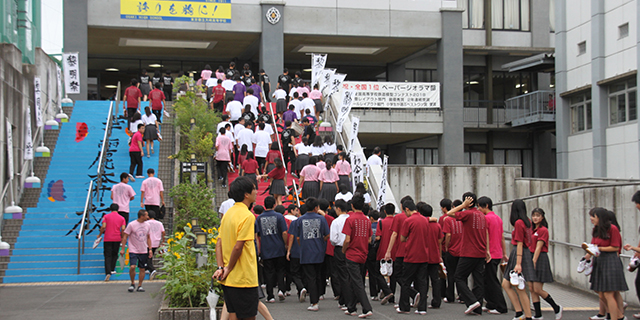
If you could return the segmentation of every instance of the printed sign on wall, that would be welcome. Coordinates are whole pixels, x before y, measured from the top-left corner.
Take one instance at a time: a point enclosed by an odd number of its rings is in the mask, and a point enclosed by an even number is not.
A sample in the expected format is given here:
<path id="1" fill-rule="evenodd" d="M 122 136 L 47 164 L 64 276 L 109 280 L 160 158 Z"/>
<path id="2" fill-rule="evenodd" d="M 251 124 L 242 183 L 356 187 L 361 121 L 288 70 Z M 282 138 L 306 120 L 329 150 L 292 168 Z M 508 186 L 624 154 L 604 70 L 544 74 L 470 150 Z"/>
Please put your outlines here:
<path id="1" fill-rule="evenodd" d="M 352 107 L 355 108 L 440 108 L 440 83 L 394 82 L 364 82 L 346 81 L 342 83 L 341 90 L 351 90 L 355 91 L 354 101 Z"/>
<path id="2" fill-rule="evenodd" d="M 162 21 L 180 21 L 197 22 L 220 23 L 231 23 L 231 0 L 153 0 L 149 1 L 139 0 L 120 0 L 120 9 L 121 19 L 149 20 Z"/>
<path id="3" fill-rule="evenodd" d="M 80 83 L 79 64 L 78 53 L 76 52 L 74 53 L 64 53 L 63 56 L 64 76 L 65 84 L 65 94 L 80 94 Z"/>

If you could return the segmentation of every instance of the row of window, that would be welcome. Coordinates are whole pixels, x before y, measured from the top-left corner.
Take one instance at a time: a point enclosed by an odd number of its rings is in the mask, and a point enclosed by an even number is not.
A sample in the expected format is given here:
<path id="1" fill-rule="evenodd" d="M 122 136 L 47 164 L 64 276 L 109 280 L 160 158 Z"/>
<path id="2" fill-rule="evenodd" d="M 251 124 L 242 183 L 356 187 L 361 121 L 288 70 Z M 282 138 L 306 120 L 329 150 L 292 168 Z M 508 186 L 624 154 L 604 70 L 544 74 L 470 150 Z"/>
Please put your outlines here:
<path id="1" fill-rule="evenodd" d="M 609 111 L 609 124 L 612 125 L 637 120 L 637 82 L 636 77 L 609 85 L 608 105 Z M 592 128 L 592 112 L 591 90 L 573 95 L 570 99 L 571 121 L 573 133 L 589 130 Z"/>
<path id="2" fill-rule="evenodd" d="M 463 28 L 476 29 L 485 29 L 484 12 L 484 1 L 491 1 L 491 25 L 492 29 L 503 30 L 513 30 L 530 31 L 530 0 L 461 0 L 461 6 L 465 10 L 463 14 Z"/>

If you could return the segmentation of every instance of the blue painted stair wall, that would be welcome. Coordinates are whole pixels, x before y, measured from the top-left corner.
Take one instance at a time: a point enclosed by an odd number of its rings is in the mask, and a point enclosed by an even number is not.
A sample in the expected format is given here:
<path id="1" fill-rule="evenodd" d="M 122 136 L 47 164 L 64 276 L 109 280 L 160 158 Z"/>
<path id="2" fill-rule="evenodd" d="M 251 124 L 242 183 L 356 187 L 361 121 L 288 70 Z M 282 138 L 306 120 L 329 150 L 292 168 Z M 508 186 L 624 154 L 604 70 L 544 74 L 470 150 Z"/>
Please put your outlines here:
<path id="1" fill-rule="evenodd" d="M 86 281 L 103 280 L 105 276 L 104 269 L 103 247 L 101 243 L 95 250 L 91 247 L 99 232 L 98 228 L 102 218 L 110 204 L 111 187 L 119 182 L 120 173 L 129 171 L 130 160 L 127 142 L 129 137 L 125 134 L 126 120 L 118 120 L 112 130 L 105 172 L 107 180 L 94 203 L 96 210 L 92 214 L 85 239 L 85 253 L 81 256 L 81 272 L 77 275 L 78 230 L 90 180 L 95 179 L 98 160 L 106 123 L 105 123 L 110 101 L 76 101 L 71 119 L 62 125 L 57 144 L 47 176 L 47 181 L 43 181 L 41 193 L 37 208 L 28 208 L 3 281 L 7 283 L 69 281 Z M 130 182 L 136 193 L 135 199 L 130 203 L 130 219 L 135 219 L 140 208 L 140 187 L 143 180 L 137 178 L 135 182 Z M 158 169 L 159 142 L 155 141 L 155 153 L 148 159 L 145 151 L 143 160 L 145 177 L 147 168 Z M 129 280 L 128 269 L 111 277 L 111 280 Z"/>

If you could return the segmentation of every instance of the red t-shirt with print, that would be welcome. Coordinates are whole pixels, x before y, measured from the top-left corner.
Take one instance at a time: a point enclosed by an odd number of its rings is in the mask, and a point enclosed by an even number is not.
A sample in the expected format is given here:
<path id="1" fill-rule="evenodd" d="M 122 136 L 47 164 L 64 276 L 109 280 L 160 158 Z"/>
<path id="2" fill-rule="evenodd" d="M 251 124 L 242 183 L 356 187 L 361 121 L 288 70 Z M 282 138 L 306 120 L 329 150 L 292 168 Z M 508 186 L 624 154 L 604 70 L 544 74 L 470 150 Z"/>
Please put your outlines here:
<path id="1" fill-rule="evenodd" d="M 485 215 L 476 208 L 471 208 L 466 210 L 458 212 L 455 215 L 457 220 L 462 222 L 463 236 L 464 245 L 462 246 L 460 254 L 461 257 L 475 258 L 486 258 L 486 249 L 487 232 Z"/>
<path id="2" fill-rule="evenodd" d="M 408 218 L 405 213 L 400 213 L 395 215 L 391 229 L 392 232 L 397 232 L 398 236 L 395 242 L 397 246 L 396 257 L 399 258 L 404 258 L 406 250 L 406 242 L 401 242 L 399 237 L 401 233 L 403 226 L 405 222 Z"/>
<path id="3" fill-rule="evenodd" d="M 547 227 L 541 226 L 540 227 L 533 231 L 532 238 L 532 244 L 530 248 L 529 248 L 532 253 L 534 253 L 536 249 L 538 242 L 539 241 L 543 241 L 543 245 L 541 249 L 541 252 L 548 252 L 549 235 Z"/>
<path id="4" fill-rule="evenodd" d="M 378 222 L 376 233 L 376 236 L 380 236 L 380 240 L 379 247 L 376 257 L 377 261 L 383 260 L 389 245 L 390 239 L 392 234 L 391 227 L 393 223 L 394 217 L 392 216 L 387 216 L 386 218 Z M 391 250 L 391 259 L 395 261 L 395 250 Z"/>
<path id="5" fill-rule="evenodd" d="M 439 245 L 438 241 L 443 238 L 442 230 L 439 223 L 435 222 L 428 222 L 428 232 L 426 238 L 426 242 L 428 250 L 428 256 L 429 258 L 427 262 L 430 264 L 437 264 L 441 262 L 441 256 L 439 248 L 438 249 Z"/>
<path id="6" fill-rule="evenodd" d="M 406 237 L 406 248 L 404 262 L 409 263 L 428 263 L 430 251 L 428 246 L 429 224 L 427 218 L 416 212 L 409 217 L 405 219 L 398 237 L 398 241 L 401 241 L 400 236 Z"/>
<path id="7" fill-rule="evenodd" d="M 369 241 L 372 235 L 371 222 L 362 212 L 350 212 L 349 216 L 346 220 L 342 232 L 344 234 L 350 236 L 350 242 L 345 254 L 347 259 L 360 264 L 364 264 L 368 255 Z"/>
<path id="8" fill-rule="evenodd" d="M 451 234 L 449 244 L 448 251 L 451 255 L 456 257 L 460 257 L 461 252 L 462 240 L 462 222 L 457 220 L 452 217 L 447 217 L 444 219 L 444 223 L 443 232 L 446 234 Z"/>
<path id="9" fill-rule="evenodd" d="M 525 248 L 531 248 L 531 238 L 532 232 L 531 228 L 526 226 L 524 222 L 520 219 L 515 222 L 514 229 L 512 232 L 512 238 L 511 245 L 517 245 L 517 242 L 522 242 Z"/>

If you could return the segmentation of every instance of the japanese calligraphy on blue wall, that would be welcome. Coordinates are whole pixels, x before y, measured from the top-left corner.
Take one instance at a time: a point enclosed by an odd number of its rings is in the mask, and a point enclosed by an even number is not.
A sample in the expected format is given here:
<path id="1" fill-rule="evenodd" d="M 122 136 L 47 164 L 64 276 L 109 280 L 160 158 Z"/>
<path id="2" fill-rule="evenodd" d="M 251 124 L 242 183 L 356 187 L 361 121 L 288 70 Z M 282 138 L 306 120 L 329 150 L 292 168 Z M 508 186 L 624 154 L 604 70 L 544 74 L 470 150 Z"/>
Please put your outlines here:
<path id="1" fill-rule="evenodd" d="M 148 20 L 163 21 L 182 21 L 197 22 L 220 23 L 231 23 L 231 0 L 152 0 L 148 1 L 142 0 L 120 0 L 120 13 L 122 19 Z"/>

